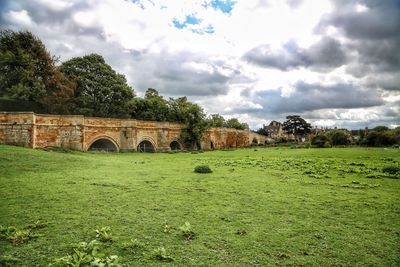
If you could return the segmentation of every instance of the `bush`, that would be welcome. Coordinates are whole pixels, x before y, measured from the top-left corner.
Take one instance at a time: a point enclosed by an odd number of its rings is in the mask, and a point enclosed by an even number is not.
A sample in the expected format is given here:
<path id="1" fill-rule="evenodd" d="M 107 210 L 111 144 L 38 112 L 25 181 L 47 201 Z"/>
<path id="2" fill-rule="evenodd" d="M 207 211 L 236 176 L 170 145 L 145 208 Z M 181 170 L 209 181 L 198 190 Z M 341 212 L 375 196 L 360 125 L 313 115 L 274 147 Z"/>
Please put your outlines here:
<path id="1" fill-rule="evenodd" d="M 351 144 L 352 138 L 351 140 L 351 136 L 348 131 L 344 130 L 336 129 L 332 130 L 331 130 L 326 134 L 329 139 L 330 139 L 330 143 L 334 146 L 345 146 Z"/>
<path id="2" fill-rule="evenodd" d="M 364 141 L 364 144 L 370 146 L 391 146 L 395 144 L 396 144 L 399 139 L 400 138 L 396 136 L 395 131 L 387 130 L 389 131 L 381 131 L 379 132 L 375 131 L 371 131 L 366 137 Z"/>
<path id="3" fill-rule="evenodd" d="M 206 165 L 198 165 L 200 166 L 196 166 L 194 170 L 197 173 L 212 173 L 212 171 L 210 167 Z"/>
<path id="4" fill-rule="evenodd" d="M 315 146 L 316 147 L 322 148 L 326 147 L 330 147 L 330 140 L 327 135 L 322 134 L 321 135 L 317 135 L 312 138 L 311 141 L 311 145 Z"/>

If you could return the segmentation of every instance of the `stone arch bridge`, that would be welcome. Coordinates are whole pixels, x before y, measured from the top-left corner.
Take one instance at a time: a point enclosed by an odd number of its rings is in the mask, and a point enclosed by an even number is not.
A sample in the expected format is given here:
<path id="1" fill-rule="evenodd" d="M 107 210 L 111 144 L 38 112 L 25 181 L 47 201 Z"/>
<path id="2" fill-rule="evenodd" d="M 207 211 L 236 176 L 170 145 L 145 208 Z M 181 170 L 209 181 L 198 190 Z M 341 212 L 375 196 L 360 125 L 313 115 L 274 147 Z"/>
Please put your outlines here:
<path id="1" fill-rule="evenodd" d="M 163 122 L 145 121 L 130 119 L 93 118 L 80 115 L 51 115 L 37 114 L 30 112 L 0 112 L 0 143 L 35 148 L 42 148 L 55 147 L 85 151 L 89 150 L 130 151 L 150 152 L 176 150 L 186 149 L 180 139 L 181 132 L 183 128 L 182 124 Z M 267 141 L 266 137 L 252 132 L 225 128 L 213 128 L 206 130 L 201 145 L 204 150 L 243 147 L 247 147 L 254 143 L 263 144 Z"/>

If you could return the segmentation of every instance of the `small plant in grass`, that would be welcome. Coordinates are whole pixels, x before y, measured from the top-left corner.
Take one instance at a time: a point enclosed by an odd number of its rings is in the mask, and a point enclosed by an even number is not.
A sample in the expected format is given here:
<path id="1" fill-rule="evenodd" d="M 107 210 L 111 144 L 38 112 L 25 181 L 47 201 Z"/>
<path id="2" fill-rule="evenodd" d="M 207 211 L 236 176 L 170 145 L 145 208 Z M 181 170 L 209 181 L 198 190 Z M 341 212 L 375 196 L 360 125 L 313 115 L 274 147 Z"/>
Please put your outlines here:
<path id="1" fill-rule="evenodd" d="M 15 227 L 12 226 L 8 227 L 4 227 L 0 225 L 0 238 L 8 240 L 14 245 L 19 245 L 23 243 L 25 243 L 31 239 L 36 238 L 39 236 L 31 231 L 30 229 L 19 229 Z"/>
<path id="2" fill-rule="evenodd" d="M 185 222 L 185 224 L 179 227 L 179 229 L 184 237 L 189 240 L 191 240 L 195 238 L 196 234 L 193 229 L 190 223 L 189 222 Z"/>
<path id="3" fill-rule="evenodd" d="M 145 244 L 137 239 L 131 239 L 130 241 L 122 243 L 121 246 L 122 249 L 127 250 L 138 250 L 144 248 Z"/>
<path id="4" fill-rule="evenodd" d="M 170 233 L 171 229 L 171 228 L 166 222 L 163 227 L 163 232 L 166 233 Z"/>
<path id="5" fill-rule="evenodd" d="M 92 240 L 90 243 L 82 242 L 73 248 L 71 253 L 63 257 L 53 260 L 55 261 L 48 266 L 93 266 L 116 267 L 121 267 L 125 265 L 120 264 L 118 256 L 114 255 L 107 255 L 101 251 L 100 242 L 96 240 Z"/>
<path id="6" fill-rule="evenodd" d="M 391 166 L 387 166 L 383 167 L 382 172 L 387 173 L 393 175 L 400 174 L 400 167 L 395 165 L 389 165 Z"/>
<path id="7" fill-rule="evenodd" d="M 165 248 L 163 247 L 159 247 L 154 250 L 154 254 L 155 258 L 161 261 L 172 261 L 174 260 L 172 256 L 168 254 Z"/>
<path id="8" fill-rule="evenodd" d="M 103 242 L 113 242 L 113 240 L 112 236 L 110 232 L 110 227 L 103 227 L 99 229 L 97 229 L 95 230 L 96 234 L 96 238 Z"/>
<path id="9" fill-rule="evenodd" d="M 212 173 L 212 171 L 210 167 L 206 165 L 199 165 L 195 167 L 194 171 L 197 173 Z"/>
<path id="10" fill-rule="evenodd" d="M 37 220 L 37 221 L 31 224 L 30 224 L 24 228 L 27 229 L 31 230 L 40 229 L 46 227 L 48 224 L 48 222 L 45 222 L 41 220 Z"/>

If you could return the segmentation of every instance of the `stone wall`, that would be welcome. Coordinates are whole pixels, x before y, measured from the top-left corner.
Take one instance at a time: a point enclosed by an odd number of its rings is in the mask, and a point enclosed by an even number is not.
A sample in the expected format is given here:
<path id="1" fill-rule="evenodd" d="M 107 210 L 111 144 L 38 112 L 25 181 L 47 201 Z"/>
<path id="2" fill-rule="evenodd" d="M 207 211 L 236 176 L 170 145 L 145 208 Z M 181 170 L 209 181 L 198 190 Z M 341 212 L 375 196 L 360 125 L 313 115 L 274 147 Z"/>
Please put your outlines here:
<path id="1" fill-rule="evenodd" d="M 151 143 L 156 151 L 165 151 L 170 150 L 170 145 L 173 141 L 177 141 L 183 149 L 183 145 L 180 138 L 183 125 L 175 123 L 164 122 L 144 121 L 128 119 L 94 118 L 77 115 L 49 115 L 37 114 L 30 112 L 0 112 L 0 143 L 35 148 L 57 147 L 78 150 L 87 151 L 95 141 L 105 139 L 111 142 L 115 145 L 117 150 L 128 150 L 135 151 L 142 141 L 147 141 Z M 226 128 L 211 128 L 206 131 L 202 143 L 202 149 L 217 149 L 241 147 L 246 147 L 251 145 L 254 138 L 258 144 L 265 144 L 266 137 L 252 132 Z"/>

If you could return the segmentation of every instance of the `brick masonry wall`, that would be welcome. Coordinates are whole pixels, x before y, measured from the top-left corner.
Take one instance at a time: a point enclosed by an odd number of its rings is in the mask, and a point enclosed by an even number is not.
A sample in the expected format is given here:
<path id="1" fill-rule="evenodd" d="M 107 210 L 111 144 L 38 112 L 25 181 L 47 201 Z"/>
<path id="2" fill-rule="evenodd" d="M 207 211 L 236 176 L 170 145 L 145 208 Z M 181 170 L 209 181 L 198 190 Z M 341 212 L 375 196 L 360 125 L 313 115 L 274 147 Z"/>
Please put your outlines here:
<path id="1" fill-rule="evenodd" d="M 128 119 L 90 118 L 78 115 L 77 116 L 63 115 L 49 115 L 37 114 L 30 112 L 0 112 L 0 143 L 35 148 L 58 147 L 70 149 L 87 151 L 96 140 L 103 139 L 107 139 L 116 145 L 119 150 L 136 150 L 139 143 L 145 140 L 151 142 L 157 151 L 163 151 L 170 150 L 170 146 L 171 142 L 176 141 L 182 145 L 179 138 L 184 125 L 174 123 L 164 122 L 143 121 Z M 226 128 L 211 128 L 205 132 L 202 143 L 202 148 L 207 150 L 212 148 L 217 149 L 241 147 L 245 147 L 250 146 L 255 137 L 260 145 L 265 143 L 266 137 L 252 132 Z"/>

